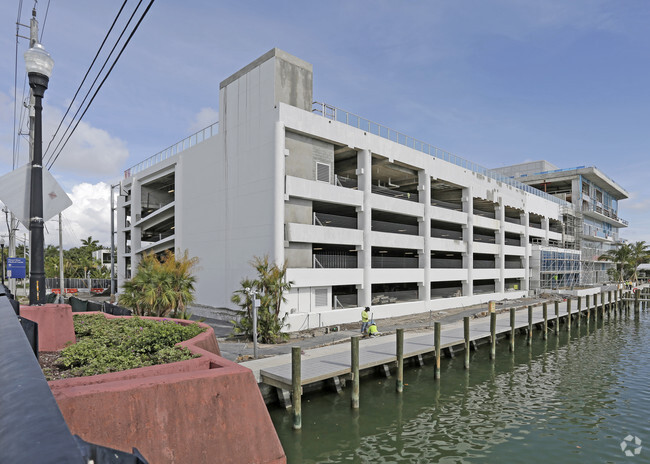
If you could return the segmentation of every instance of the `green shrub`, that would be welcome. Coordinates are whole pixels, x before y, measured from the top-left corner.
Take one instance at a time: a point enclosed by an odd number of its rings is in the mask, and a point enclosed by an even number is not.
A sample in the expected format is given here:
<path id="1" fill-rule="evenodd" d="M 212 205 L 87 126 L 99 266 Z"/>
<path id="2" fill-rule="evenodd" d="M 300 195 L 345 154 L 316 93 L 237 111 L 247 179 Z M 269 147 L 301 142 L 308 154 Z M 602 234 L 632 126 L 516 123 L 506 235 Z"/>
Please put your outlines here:
<path id="1" fill-rule="evenodd" d="M 192 338 L 206 330 L 197 324 L 183 325 L 173 320 L 158 321 L 141 319 L 137 317 L 122 319 L 106 319 L 102 314 L 84 315 L 86 314 L 74 315 L 75 334 L 78 342 L 65 348 L 59 361 L 60 366 L 70 370 L 71 376 L 86 376 L 184 360 L 196 357 L 185 348 L 176 347 L 175 344 Z"/>

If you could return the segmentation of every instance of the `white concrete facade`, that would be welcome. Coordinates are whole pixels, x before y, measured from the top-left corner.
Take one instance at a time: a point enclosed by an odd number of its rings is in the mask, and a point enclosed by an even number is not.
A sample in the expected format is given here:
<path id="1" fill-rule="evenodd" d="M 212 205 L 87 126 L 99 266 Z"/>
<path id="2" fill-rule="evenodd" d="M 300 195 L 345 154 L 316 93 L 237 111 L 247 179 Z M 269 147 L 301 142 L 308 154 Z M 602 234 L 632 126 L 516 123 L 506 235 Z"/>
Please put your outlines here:
<path id="1" fill-rule="evenodd" d="M 563 235 L 555 230 L 568 204 L 493 175 L 463 160 L 450 162 L 415 143 L 392 137 L 390 130 L 323 104 L 312 112 L 312 66 L 275 48 L 221 83 L 219 132 L 211 137 L 124 179 L 118 206 L 118 278 L 120 286 L 132 274 L 143 251 L 184 250 L 200 258 L 196 291 L 197 303 L 215 307 L 235 307 L 229 300 L 243 278 L 254 277 L 252 258 L 267 255 L 274 263 L 287 263 L 287 278 L 293 283 L 281 312 L 287 315 L 285 330 L 292 331 L 358 321 L 360 307 L 371 306 L 375 318 L 421 313 L 529 294 L 531 243 L 561 241 Z"/>

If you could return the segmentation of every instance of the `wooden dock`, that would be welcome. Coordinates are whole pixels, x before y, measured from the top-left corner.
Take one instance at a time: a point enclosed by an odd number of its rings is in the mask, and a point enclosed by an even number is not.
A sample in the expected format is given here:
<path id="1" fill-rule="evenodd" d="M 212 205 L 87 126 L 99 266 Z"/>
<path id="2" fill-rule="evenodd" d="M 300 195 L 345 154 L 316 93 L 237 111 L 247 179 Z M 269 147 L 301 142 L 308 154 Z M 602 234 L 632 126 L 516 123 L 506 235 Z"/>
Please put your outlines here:
<path id="1" fill-rule="evenodd" d="M 312 349 L 308 356 L 303 356 L 300 363 L 300 385 L 304 386 L 328 379 L 333 379 L 350 374 L 351 370 L 350 342 L 333 351 L 320 356 Z M 395 335 L 360 340 L 359 353 L 359 369 L 362 370 L 384 365 L 388 366 L 397 361 L 396 344 Z M 292 390 L 292 364 L 290 360 L 279 365 L 263 367 L 259 370 L 259 378 L 261 382 L 288 392 Z M 404 339 L 403 358 L 411 358 L 435 351 L 433 329 L 429 331 L 405 334 Z M 464 351 L 465 342 L 463 320 L 457 322 L 443 325 L 440 336 L 440 349 L 451 353 Z M 471 319 L 469 337 L 473 347 L 491 341 L 490 317 Z M 511 335 L 512 328 L 509 309 L 499 309 L 496 318 L 496 339 Z M 584 316 L 588 309 L 600 320 L 604 314 L 603 303 L 610 306 L 610 301 L 603 297 L 606 293 L 594 295 L 598 296 L 596 305 L 592 296 L 587 309 L 586 298 L 581 298 L 581 312 Z M 554 302 L 548 302 L 547 327 L 555 326 L 559 320 L 565 321 L 568 316 L 566 300 L 558 303 L 558 315 L 556 315 Z M 529 325 L 528 307 L 523 307 L 515 311 L 514 326 L 515 331 L 527 330 Z M 532 324 L 543 330 L 544 315 L 542 305 L 533 306 L 532 317 Z M 578 311 L 578 300 L 574 297 L 571 301 L 571 317 L 575 318 Z M 621 300 L 614 298 L 612 305 L 617 301 L 622 304 Z"/>

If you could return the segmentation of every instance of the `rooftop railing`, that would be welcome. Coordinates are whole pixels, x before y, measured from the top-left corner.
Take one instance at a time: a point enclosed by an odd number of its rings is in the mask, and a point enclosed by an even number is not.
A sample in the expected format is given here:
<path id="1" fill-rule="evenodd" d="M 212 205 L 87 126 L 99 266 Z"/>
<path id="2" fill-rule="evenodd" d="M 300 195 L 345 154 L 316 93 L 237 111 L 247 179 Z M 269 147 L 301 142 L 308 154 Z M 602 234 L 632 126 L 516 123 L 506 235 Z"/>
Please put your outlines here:
<path id="1" fill-rule="evenodd" d="M 414 149 L 482 175 L 553 202 L 563 206 L 570 206 L 567 202 L 542 191 L 479 165 L 464 159 L 432 145 L 356 115 L 327 104 L 319 102 L 313 102 L 311 111 L 326 118 L 346 124 Z"/>
<path id="2" fill-rule="evenodd" d="M 124 177 L 128 178 L 133 175 L 176 155 L 181 152 L 209 138 L 218 133 L 218 122 L 216 122 L 155 154 L 141 162 L 124 171 Z"/>

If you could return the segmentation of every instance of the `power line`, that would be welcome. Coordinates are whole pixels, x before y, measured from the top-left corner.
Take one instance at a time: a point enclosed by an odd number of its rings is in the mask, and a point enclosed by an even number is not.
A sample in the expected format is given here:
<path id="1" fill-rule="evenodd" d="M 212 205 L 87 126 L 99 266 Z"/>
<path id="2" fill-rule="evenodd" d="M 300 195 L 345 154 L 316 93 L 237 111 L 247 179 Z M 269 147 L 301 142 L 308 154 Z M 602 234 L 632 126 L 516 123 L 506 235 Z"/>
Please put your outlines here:
<path id="1" fill-rule="evenodd" d="M 50 4 L 50 0 L 48 0 L 48 1 L 44 18 L 43 23 L 41 28 L 41 32 L 40 41 L 42 42 L 45 26 L 47 20 Z"/>
<path id="2" fill-rule="evenodd" d="M 108 38 L 120 16 L 128 0 L 124 0 L 122 5 L 101 44 L 96 54 L 86 72 L 73 97 L 48 145 L 44 153 L 44 157 L 48 152 L 52 143 L 56 137 L 60 129 L 84 83 L 96 61 Z M 98 74 L 80 106 L 81 109 L 85 100 L 103 69 L 124 32 L 124 30 L 119 38 Z M 78 109 L 68 127 L 62 137 L 63 138 L 66 134 L 79 111 Z M 126 28 L 130 22 L 130 18 L 129 21 L 125 27 Z M 134 11 L 131 19 L 136 12 Z M 56 151 L 58 144 L 54 150 Z M 49 6 L 49 0 L 48 2 L 48 8 Z"/>
<path id="3" fill-rule="evenodd" d="M 16 40 L 15 55 L 14 78 L 14 100 L 13 123 L 13 163 L 12 168 L 15 169 L 17 161 L 17 135 L 16 124 L 17 120 L 16 116 L 17 92 L 17 84 L 18 76 L 17 78 L 18 58 L 19 32 L 19 28 L 20 20 L 22 9 L 22 0 L 19 0 L 17 17 L 16 24 Z"/>
<path id="4" fill-rule="evenodd" d="M 90 106 L 99 91 L 119 60 L 122 54 L 149 11 L 155 0 L 151 0 L 121 49 L 118 55 L 96 90 L 81 116 L 80 116 L 71 132 L 54 158 L 49 164 L 48 169 L 51 169 L 53 165 L 56 161 L 67 143 Z M 136 11 L 140 4 L 139 2 Z"/>

